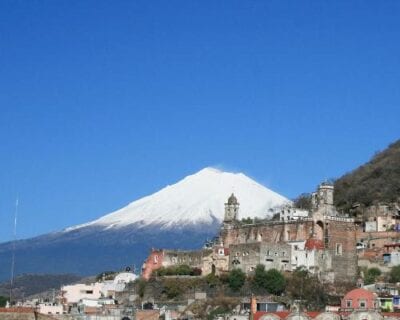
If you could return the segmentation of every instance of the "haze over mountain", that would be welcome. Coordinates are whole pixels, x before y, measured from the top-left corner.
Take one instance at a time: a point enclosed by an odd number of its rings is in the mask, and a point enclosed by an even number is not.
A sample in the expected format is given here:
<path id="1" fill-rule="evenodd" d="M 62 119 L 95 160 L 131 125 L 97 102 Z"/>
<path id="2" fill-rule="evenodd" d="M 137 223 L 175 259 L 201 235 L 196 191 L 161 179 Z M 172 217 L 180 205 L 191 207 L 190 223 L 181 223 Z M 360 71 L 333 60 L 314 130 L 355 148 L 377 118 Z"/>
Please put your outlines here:
<path id="1" fill-rule="evenodd" d="M 16 243 L 16 274 L 27 273 L 75 273 L 83 275 L 93 274 L 106 270 L 114 270 L 133 264 L 140 266 L 151 247 L 192 249 L 201 246 L 207 238 L 215 236 L 224 215 L 224 204 L 231 193 L 235 193 L 241 205 L 240 210 L 240 217 L 254 217 L 267 218 L 273 214 L 270 209 L 288 203 L 288 199 L 270 190 L 241 173 L 230 173 L 211 168 L 206 168 L 174 184 L 166 187 L 151 195 L 135 201 L 123 208 L 90 222 L 68 228 L 62 231 L 47 234 L 27 240 L 21 240 Z M 0 281 L 9 277 L 12 242 L 0 244 Z"/>

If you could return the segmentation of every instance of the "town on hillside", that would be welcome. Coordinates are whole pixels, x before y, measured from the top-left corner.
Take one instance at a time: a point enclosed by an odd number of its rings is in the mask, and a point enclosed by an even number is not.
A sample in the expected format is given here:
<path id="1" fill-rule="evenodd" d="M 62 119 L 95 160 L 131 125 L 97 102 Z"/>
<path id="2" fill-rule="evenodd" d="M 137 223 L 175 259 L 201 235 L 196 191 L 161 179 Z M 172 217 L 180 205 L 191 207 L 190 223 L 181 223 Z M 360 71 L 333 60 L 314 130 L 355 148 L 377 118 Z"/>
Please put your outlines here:
<path id="1" fill-rule="evenodd" d="M 214 239 L 206 241 L 204 247 L 196 251 L 173 250 L 166 248 L 155 248 L 151 250 L 138 275 L 128 267 L 120 272 L 104 272 L 91 282 L 66 285 L 45 299 L 39 297 L 7 302 L 6 307 L 0 309 L 0 319 L 78 319 L 131 320 L 216 319 L 245 320 L 311 319 L 328 320 L 400 319 L 400 206 L 395 203 L 373 205 L 363 209 L 360 215 L 338 211 L 334 204 L 334 185 L 323 182 L 311 196 L 309 209 L 299 208 L 292 204 L 278 208 L 271 219 L 239 219 L 240 201 L 234 194 L 230 195 L 225 204 L 225 214 L 219 233 Z"/>

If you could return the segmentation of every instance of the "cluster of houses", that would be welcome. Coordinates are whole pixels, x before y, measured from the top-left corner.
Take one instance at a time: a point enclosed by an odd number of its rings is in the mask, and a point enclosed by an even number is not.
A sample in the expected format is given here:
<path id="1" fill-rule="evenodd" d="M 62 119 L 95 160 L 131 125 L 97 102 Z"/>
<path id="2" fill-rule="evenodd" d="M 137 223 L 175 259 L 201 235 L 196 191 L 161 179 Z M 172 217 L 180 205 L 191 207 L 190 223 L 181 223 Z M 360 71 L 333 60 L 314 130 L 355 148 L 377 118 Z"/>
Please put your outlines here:
<path id="1" fill-rule="evenodd" d="M 139 277 L 128 268 L 126 271 L 115 274 L 110 280 L 107 280 L 105 274 L 101 280 L 89 283 L 80 283 L 62 286 L 58 295 L 53 297 L 50 302 L 44 302 L 39 299 L 28 300 L 23 302 L 17 303 L 16 308 L 31 308 L 35 310 L 40 314 L 59 316 L 65 315 L 78 317 L 87 316 L 90 320 L 90 316 L 97 317 L 100 315 L 107 316 L 111 319 L 121 319 L 127 308 L 121 306 L 127 303 L 118 299 L 125 298 L 127 291 L 127 285 L 135 280 Z"/>
<path id="2" fill-rule="evenodd" d="M 128 311 L 116 305 L 116 301 L 111 302 L 112 296 L 121 291 L 123 285 L 133 281 L 135 277 L 130 273 L 121 273 L 116 276 L 117 281 L 98 282 L 91 284 L 79 284 L 62 287 L 61 304 L 40 304 L 35 308 L 38 314 L 46 315 L 46 318 L 37 316 L 26 319 L 67 320 L 79 319 L 96 320 L 157 320 L 161 318 L 166 320 L 197 319 L 192 313 L 187 311 L 190 304 L 207 299 L 206 293 L 197 292 L 192 299 L 188 300 L 186 304 L 181 303 L 177 305 L 162 305 L 152 304 L 151 309 L 132 309 Z M 274 301 L 270 297 L 254 296 L 242 298 L 241 303 L 228 314 L 217 316 L 215 320 L 309 320 L 313 319 L 322 320 L 389 320 L 400 319 L 400 297 L 396 287 L 385 284 L 375 284 L 361 288 L 357 288 L 350 291 L 341 299 L 341 304 L 337 306 L 327 306 L 325 311 L 311 311 L 301 310 L 296 306 L 291 310 L 286 310 L 282 304 Z M 24 315 L 34 310 L 28 306 L 18 308 L 0 309 L 0 319 L 25 319 Z"/>
<path id="3" fill-rule="evenodd" d="M 400 319 L 400 297 L 397 285 L 381 283 L 364 286 L 358 279 L 358 267 L 377 267 L 385 272 L 400 264 L 400 208 L 395 205 L 384 205 L 374 206 L 364 210 L 360 216 L 350 217 L 337 211 L 333 203 L 334 186 L 324 182 L 312 196 L 312 210 L 308 211 L 288 206 L 281 208 L 277 219 L 246 222 L 238 220 L 240 203 L 233 193 L 225 204 L 225 215 L 218 237 L 201 249 L 192 251 L 153 249 L 143 265 L 141 277 L 147 281 L 162 268 L 174 267 L 186 265 L 199 271 L 202 276 L 210 274 L 220 275 L 235 269 L 240 269 L 247 274 L 251 274 L 260 263 L 268 270 L 272 268 L 289 273 L 300 267 L 319 277 L 323 281 L 332 283 L 341 282 L 357 284 L 358 288 L 350 291 L 343 298 L 340 306 L 328 306 L 325 312 L 309 312 L 298 309 L 288 311 L 280 304 L 267 297 L 244 297 L 239 306 L 230 314 L 218 319 L 238 320 L 242 319 L 263 320 L 294 319 L 343 320 Z M 153 299 L 150 310 L 144 307 L 133 309 L 134 302 L 138 297 L 128 284 L 136 280 L 137 276 L 129 270 L 117 274 L 112 280 L 102 279 L 95 283 L 67 285 L 61 288 L 57 303 L 25 303 L 25 307 L 35 307 L 39 313 L 59 317 L 68 316 L 72 319 L 84 319 L 125 320 L 142 319 L 155 320 L 161 317 L 166 320 L 183 319 L 194 319 L 194 315 L 187 311 L 192 303 L 210 298 L 205 292 L 194 292 L 193 297 L 186 302 L 178 305 L 157 305 Z"/>

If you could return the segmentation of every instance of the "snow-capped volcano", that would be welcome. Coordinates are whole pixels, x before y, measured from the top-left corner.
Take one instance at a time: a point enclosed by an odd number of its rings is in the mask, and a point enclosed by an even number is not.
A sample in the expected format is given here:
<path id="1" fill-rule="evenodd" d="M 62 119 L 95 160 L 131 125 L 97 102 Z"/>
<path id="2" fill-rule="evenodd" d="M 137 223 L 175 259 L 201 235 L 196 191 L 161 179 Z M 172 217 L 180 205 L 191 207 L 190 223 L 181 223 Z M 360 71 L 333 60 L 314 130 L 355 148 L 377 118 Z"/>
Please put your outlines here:
<path id="1" fill-rule="evenodd" d="M 141 265 L 151 248 L 190 249 L 200 248 L 206 240 L 218 235 L 220 224 L 224 216 L 224 204 L 233 192 L 240 203 L 239 217 L 266 217 L 271 215 L 269 209 L 287 203 L 287 199 L 259 184 L 241 173 L 224 172 L 210 168 L 206 168 L 172 185 L 168 186 L 153 194 L 133 202 L 123 208 L 90 222 L 63 230 L 20 241 L 15 244 L 15 253 L 17 258 L 16 273 L 75 273 L 83 275 L 91 275 L 108 270 L 117 270 L 128 265 Z M 0 281 L 9 278 L 9 268 L 14 247 L 10 242 L 0 244 Z"/>
<path id="2" fill-rule="evenodd" d="M 271 216 L 271 209 L 290 201 L 286 198 L 270 190 L 241 173 L 224 172 L 213 168 L 206 168 L 196 173 L 188 176 L 175 184 L 168 186 L 153 194 L 133 202 L 125 207 L 91 222 L 67 229 L 66 231 L 94 225 L 106 228 L 118 228 L 133 224 L 144 226 L 153 225 L 161 225 L 165 228 L 171 228 L 177 225 L 184 225 L 200 223 L 209 224 L 216 220 L 222 221 L 224 214 L 224 204 L 230 194 L 234 193 L 240 202 L 239 217 L 256 217 L 265 218 Z"/>

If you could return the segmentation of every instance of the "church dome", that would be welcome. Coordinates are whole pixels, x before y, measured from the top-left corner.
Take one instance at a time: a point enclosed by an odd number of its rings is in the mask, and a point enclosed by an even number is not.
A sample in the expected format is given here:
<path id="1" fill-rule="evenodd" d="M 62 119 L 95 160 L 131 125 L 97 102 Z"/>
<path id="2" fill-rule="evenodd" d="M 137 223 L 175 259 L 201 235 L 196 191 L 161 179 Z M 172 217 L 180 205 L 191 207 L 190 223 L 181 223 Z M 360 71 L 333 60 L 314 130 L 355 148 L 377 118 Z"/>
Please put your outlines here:
<path id="1" fill-rule="evenodd" d="M 238 205 L 238 201 L 234 194 L 232 193 L 230 197 L 229 196 L 227 204 L 230 205 Z"/>

